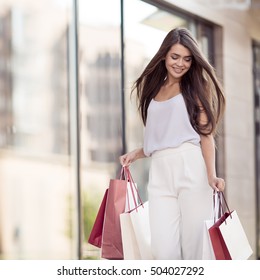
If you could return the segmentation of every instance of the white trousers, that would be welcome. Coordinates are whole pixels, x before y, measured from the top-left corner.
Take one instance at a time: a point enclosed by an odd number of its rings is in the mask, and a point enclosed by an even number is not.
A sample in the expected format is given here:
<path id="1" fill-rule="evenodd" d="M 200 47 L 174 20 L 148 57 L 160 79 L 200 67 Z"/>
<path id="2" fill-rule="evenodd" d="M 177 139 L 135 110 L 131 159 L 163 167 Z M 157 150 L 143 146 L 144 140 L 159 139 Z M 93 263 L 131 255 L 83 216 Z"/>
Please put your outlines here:
<path id="1" fill-rule="evenodd" d="M 190 143 L 185 143 L 178 147 L 155 152 L 152 156 L 150 171 L 149 175 L 148 194 L 150 213 L 151 239 L 152 251 L 155 259 L 190 260 L 197 260 L 202 258 L 203 222 L 211 218 L 213 195 L 213 191 L 208 182 L 205 162 L 200 147 Z"/>

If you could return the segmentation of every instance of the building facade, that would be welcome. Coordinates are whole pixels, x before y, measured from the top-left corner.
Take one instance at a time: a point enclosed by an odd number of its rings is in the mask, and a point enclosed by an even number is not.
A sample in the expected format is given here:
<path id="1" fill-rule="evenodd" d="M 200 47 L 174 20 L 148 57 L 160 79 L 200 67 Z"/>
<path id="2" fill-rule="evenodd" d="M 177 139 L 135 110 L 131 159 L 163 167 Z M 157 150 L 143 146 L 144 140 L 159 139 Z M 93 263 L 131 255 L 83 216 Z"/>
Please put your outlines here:
<path id="1" fill-rule="evenodd" d="M 130 98 L 131 86 L 158 48 L 163 38 L 170 29 L 180 26 L 187 27 L 197 39 L 201 48 L 215 68 L 225 90 L 227 107 L 217 140 L 217 173 L 226 180 L 226 197 L 230 207 L 237 210 L 254 252 L 252 259 L 260 258 L 260 73 L 260 1 L 160 0 L 98 0 L 94 1 L 74 0 L 7 1 L 0 0 L 0 112 L 1 116 L 0 131 L 0 259 L 100 259 L 100 250 L 86 243 L 104 192 L 111 178 L 119 176 L 120 166 L 118 158 L 122 153 L 142 145 L 143 129 L 134 99 Z M 146 190 L 149 165 L 149 158 L 132 164 L 131 169 L 144 201 L 147 197 Z"/>

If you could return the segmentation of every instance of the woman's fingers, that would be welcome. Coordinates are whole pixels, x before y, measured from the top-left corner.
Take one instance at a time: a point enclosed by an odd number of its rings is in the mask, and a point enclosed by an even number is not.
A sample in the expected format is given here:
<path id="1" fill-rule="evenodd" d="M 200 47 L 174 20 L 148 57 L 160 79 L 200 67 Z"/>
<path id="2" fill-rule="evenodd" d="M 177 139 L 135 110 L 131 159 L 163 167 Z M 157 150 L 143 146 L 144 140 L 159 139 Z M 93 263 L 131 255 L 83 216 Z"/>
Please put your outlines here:
<path id="1" fill-rule="evenodd" d="M 130 165 L 131 161 L 129 155 L 127 154 L 120 156 L 120 162 L 122 166 L 126 166 Z"/>
<path id="2" fill-rule="evenodd" d="M 215 185 L 218 190 L 222 192 L 224 191 L 225 187 L 225 181 L 221 178 L 217 178 L 216 185 Z"/>
<path id="3" fill-rule="evenodd" d="M 219 192 L 223 192 L 225 188 L 225 181 L 221 178 L 215 177 L 212 181 L 211 179 L 210 185 L 212 188 L 218 192 L 221 191 Z"/>

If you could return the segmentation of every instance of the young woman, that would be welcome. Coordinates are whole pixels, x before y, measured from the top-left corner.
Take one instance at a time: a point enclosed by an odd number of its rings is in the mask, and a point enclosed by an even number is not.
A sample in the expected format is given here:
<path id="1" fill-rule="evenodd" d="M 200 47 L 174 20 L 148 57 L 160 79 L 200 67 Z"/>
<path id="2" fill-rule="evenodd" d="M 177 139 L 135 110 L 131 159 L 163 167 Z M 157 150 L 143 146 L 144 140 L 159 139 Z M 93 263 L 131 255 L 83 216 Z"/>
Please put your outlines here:
<path id="1" fill-rule="evenodd" d="M 132 151 L 121 156 L 119 161 L 123 165 L 129 165 L 138 159 L 151 156 L 151 163 L 149 176 L 148 193 L 151 233 L 152 250 L 155 259 L 178 259 L 193 260 L 202 258 L 203 221 L 209 219 L 212 211 L 212 190 L 223 191 L 225 186 L 224 180 L 216 176 L 215 161 L 215 147 L 214 138 L 219 121 L 224 111 L 225 101 L 223 92 L 212 67 L 200 51 L 196 41 L 188 30 L 184 28 L 175 28 L 168 33 L 157 52 L 135 83 L 132 92 L 136 89 L 137 95 L 138 107 L 145 127 L 143 147 Z"/>

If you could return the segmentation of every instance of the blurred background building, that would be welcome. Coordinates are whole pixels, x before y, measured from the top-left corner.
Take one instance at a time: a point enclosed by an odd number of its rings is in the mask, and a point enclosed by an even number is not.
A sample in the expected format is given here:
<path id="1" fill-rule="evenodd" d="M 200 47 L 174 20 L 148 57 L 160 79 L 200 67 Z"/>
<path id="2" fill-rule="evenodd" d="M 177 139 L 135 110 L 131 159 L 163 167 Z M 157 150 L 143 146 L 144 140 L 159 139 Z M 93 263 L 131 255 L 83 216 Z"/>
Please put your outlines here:
<path id="1" fill-rule="evenodd" d="M 226 196 L 230 207 L 237 210 L 254 251 L 253 259 L 260 259 L 260 43 L 260 1 L 254 0 L 180 0 L 97 0 L 93 1 L 77 0 L 0 0 L 0 259 L 88 259 L 100 257 L 99 249 L 88 244 L 87 240 L 101 200 L 110 179 L 118 176 L 120 168 L 118 157 L 124 152 L 142 145 L 143 128 L 138 115 L 134 98 L 130 99 L 131 86 L 158 48 L 167 32 L 177 26 L 188 27 L 197 39 L 202 49 L 216 69 L 226 92 L 227 106 L 225 115 L 217 141 L 217 167 L 219 175 L 224 177 L 227 183 Z M 148 176 L 149 158 L 132 164 L 131 171 L 145 201 L 146 187 Z"/>

